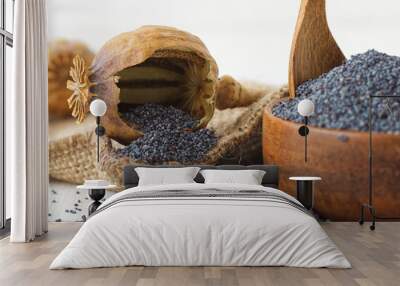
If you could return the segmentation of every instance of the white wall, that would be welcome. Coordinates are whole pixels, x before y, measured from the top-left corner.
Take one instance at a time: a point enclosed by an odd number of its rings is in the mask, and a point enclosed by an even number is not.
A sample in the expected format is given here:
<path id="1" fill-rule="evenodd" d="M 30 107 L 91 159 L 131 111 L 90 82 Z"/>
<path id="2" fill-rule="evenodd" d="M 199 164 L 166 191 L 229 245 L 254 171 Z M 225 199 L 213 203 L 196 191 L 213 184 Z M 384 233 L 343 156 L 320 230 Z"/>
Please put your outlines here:
<path id="1" fill-rule="evenodd" d="M 241 79 L 252 79 L 270 83 L 285 83 L 287 79 L 287 67 L 292 35 L 298 11 L 300 0 L 249 0 L 245 1 L 229 0 L 147 0 L 143 1 L 133 0 L 48 0 L 49 39 L 59 38 L 76 39 L 86 42 L 93 50 L 97 50 L 108 40 L 119 33 L 132 30 L 144 24 L 158 24 L 174 26 L 195 34 L 203 40 L 219 64 L 220 74 L 229 74 Z M 400 55 L 400 0 L 327 0 L 328 21 L 336 39 L 346 56 L 372 48 L 392 54 Z"/>

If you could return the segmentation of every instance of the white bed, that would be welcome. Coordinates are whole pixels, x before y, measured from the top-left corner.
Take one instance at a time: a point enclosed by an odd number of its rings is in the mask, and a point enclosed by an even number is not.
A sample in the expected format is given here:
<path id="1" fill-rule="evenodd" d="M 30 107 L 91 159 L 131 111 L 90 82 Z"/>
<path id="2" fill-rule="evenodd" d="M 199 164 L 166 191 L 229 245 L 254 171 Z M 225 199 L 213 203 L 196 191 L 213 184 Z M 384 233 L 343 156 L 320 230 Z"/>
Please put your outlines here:
<path id="1" fill-rule="evenodd" d="M 111 197 L 103 203 L 98 212 L 87 221 L 68 245 L 51 264 L 50 269 L 108 267 L 135 265 L 156 266 L 276 266 L 350 268 L 350 263 L 327 235 L 315 219 L 298 207 L 298 202 L 292 197 L 276 189 L 261 186 L 232 184 L 201 184 L 194 183 L 135 187 L 128 189 Z M 215 196 L 190 196 L 191 191 L 203 194 L 219 192 L 239 192 L 243 193 L 240 197 L 235 195 L 223 197 Z M 170 197 L 134 197 L 147 192 L 155 193 L 176 190 L 177 195 Z M 271 199 L 263 199 L 264 193 L 259 198 L 250 195 L 254 192 L 264 192 Z M 190 194 L 181 197 L 177 191 Z"/>

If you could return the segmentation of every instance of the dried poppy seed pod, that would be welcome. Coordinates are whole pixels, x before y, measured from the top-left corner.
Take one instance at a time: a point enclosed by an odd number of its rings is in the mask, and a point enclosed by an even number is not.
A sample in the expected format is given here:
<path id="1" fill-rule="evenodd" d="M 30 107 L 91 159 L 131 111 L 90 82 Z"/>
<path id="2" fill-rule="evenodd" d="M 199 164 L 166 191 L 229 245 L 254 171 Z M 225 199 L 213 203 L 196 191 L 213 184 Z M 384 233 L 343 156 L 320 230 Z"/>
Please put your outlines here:
<path id="1" fill-rule="evenodd" d="M 82 122 L 86 116 L 89 109 L 89 104 L 91 99 L 94 95 L 90 92 L 90 88 L 93 84 L 89 82 L 88 75 L 88 69 L 85 62 L 83 58 L 78 55 L 73 59 L 73 66 L 70 71 L 70 77 L 73 79 L 67 81 L 67 88 L 73 92 L 71 96 L 67 99 L 68 106 L 72 111 L 72 116 L 76 118 L 78 123 Z"/>
<path id="2" fill-rule="evenodd" d="M 216 108 L 221 110 L 229 108 L 242 107 L 247 106 L 253 103 L 258 100 L 266 94 L 270 89 L 263 86 L 254 84 L 250 87 L 240 83 L 229 75 L 225 75 L 218 79 L 218 82 L 216 100 Z"/>
<path id="3" fill-rule="evenodd" d="M 199 119 L 199 127 L 205 127 L 213 115 L 215 107 L 215 98 L 218 74 L 217 64 L 199 38 L 191 34 L 171 27 L 155 26 L 144 26 L 134 31 L 120 34 L 109 41 L 102 47 L 95 57 L 89 70 L 77 71 L 76 67 L 72 68 L 75 79 L 68 85 L 74 92 L 70 100 L 75 116 L 82 120 L 88 101 L 93 94 L 105 101 L 108 109 L 102 120 L 108 136 L 123 144 L 127 144 L 143 135 L 138 127 L 129 125 L 120 116 L 120 112 L 132 106 L 147 103 L 170 104 L 187 112 Z M 81 67 L 85 65 L 77 65 Z"/>
<path id="4" fill-rule="evenodd" d="M 76 55 L 80 55 L 86 63 L 91 63 L 94 55 L 86 46 L 85 44 L 79 42 L 63 40 L 57 40 L 48 44 L 48 100 L 49 114 L 51 118 L 61 118 L 70 116 L 70 111 L 68 107 L 67 100 L 71 94 L 65 84 L 69 77 L 69 73 L 73 60 Z"/>

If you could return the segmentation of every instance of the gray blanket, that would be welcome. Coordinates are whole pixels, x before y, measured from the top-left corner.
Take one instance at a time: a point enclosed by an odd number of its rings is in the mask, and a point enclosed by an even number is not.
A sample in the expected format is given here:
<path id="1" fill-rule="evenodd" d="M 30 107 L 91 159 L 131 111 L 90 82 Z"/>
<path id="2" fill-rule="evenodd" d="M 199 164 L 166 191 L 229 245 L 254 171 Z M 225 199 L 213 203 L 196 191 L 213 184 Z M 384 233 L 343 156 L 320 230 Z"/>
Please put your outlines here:
<path id="1" fill-rule="evenodd" d="M 230 200 L 255 199 L 258 201 L 262 200 L 272 202 L 288 205 L 311 216 L 311 214 L 304 206 L 294 200 L 291 200 L 284 196 L 274 193 L 266 191 L 254 190 L 228 191 L 224 191 L 213 189 L 206 189 L 202 190 L 181 190 L 145 191 L 132 192 L 122 196 L 115 200 L 100 206 L 100 208 L 91 215 L 91 217 L 106 210 L 111 207 L 127 201 L 144 201 L 158 199 L 156 200 L 162 199 L 167 200 L 171 199 L 178 200 L 202 199 L 209 200 L 213 198 L 229 198 Z"/>

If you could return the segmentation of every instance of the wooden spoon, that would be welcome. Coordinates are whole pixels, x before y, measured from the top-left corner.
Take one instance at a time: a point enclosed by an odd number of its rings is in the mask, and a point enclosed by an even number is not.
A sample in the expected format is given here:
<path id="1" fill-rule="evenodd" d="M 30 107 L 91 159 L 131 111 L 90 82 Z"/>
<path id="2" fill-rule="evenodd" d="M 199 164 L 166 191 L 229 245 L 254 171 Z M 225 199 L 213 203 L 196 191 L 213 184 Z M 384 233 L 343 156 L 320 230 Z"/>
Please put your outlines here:
<path id="1" fill-rule="evenodd" d="M 289 67 L 289 93 L 291 98 L 295 97 L 297 86 L 308 80 L 317 78 L 322 74 L 327 72 L 333 68 L 344 63 L 345 57 L 333 37 L 329 29 L 326 16 L 325 5 L 325 0 L 302 0 L 298 18 L 297 20 L 295 32 L 292 43 Z"/>

